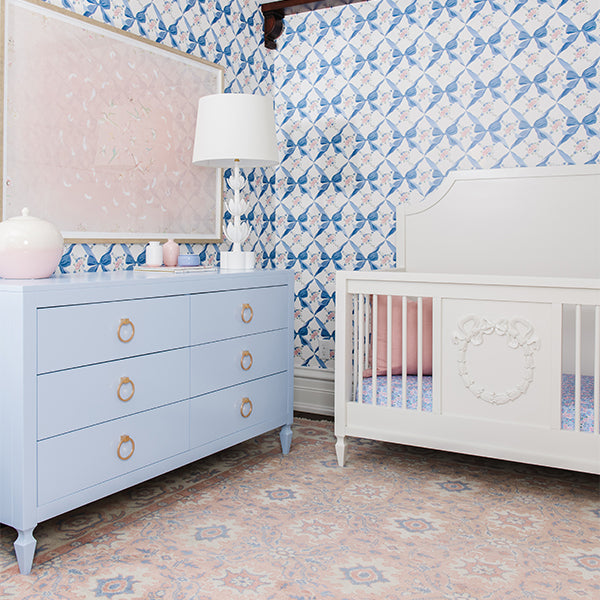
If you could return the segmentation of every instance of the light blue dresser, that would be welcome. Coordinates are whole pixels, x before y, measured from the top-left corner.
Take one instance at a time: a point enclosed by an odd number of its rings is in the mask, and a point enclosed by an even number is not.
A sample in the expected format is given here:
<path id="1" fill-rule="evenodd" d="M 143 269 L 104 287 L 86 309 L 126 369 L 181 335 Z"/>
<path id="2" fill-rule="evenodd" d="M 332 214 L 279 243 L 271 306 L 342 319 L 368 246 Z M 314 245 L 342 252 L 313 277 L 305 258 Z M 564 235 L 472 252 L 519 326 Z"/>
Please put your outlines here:
<path id="1" fill-rule="evenodd" d="M 290 450 L 293 413 L 293 278 L 290 271 L 260 270 L 247 272 L 176 274 L 140 272 L 92 273 L 27 281 L 0 280 L 0 521 L 18 530 L 15 549 L 21 573 L 30 572 L 36 543 L 32 533 L 37 523 L 278 427 L 284 455 Z"/>

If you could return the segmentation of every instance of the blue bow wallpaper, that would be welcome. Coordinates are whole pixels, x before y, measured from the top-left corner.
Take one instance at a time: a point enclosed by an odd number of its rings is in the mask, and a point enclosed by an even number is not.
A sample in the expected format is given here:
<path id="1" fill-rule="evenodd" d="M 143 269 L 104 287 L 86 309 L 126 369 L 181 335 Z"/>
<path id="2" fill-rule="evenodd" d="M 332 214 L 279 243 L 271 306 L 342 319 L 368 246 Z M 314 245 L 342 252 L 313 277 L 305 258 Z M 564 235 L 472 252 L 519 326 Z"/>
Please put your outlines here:
<path id="1" fill-rule="evenodd" d="M 158 0 L 148 3 L 113 0 L 91 1 L 63 0 L 63 7 L 225 66 L 225 91 L 273 93 L 278 122 L 281 163 L 277 168 L 250 172 L 246 192 L 253 232 L 245 249 L 254 248 L 261 266 L 293 269 L 296 280 L 296 366 L 333 367 L 334 295 L 336 269 L 374 269 L 394 266 L 395 207 L 400 203 L 420 203 L 452 170 L 599 163 L 600 153 L 599 5 L 597 0 L 414 0 L 376 0 L 288 16 L 276 51 L 267 51 L 262 44 L 262 17 L 257 0 Z M 65 271 L 130 268 L 144 259 L 144 245 L 67 245 L 60 269 Z M 214 264 L 225 244 L 189 247 L 205 261 Z"/>

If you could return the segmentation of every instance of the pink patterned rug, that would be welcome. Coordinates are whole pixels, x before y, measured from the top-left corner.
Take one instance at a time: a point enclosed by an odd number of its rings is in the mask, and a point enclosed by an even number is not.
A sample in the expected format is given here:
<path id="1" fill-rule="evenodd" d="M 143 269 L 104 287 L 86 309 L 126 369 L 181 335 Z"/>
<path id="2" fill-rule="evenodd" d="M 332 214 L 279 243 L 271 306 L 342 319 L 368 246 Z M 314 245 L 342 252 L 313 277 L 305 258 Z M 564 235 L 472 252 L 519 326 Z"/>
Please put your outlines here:
<path id="1" fill-rule="evenodd" d="M 296 419 L 291 453 L 286 458 L 279 453 L 277 431 L 39 525 L 35 532 L 39 544 L 31 575 L 19 576 L 13 553 L 14 530 L 0 525 L 0 599 L 222 600 L 372 600 L 563 600 L 600 599 L 600 492 L 599 477 L 361 440 L 350 441 L 346 468 L 336 466 L 332 422 Z"/>

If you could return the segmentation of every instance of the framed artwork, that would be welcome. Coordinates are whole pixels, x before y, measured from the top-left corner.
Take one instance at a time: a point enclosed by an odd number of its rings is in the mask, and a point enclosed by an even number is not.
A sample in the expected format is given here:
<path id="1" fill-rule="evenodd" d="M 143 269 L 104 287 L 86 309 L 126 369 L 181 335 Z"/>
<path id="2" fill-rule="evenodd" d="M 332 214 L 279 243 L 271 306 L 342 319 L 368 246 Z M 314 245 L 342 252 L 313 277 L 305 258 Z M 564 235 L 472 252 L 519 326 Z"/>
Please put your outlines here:
<path id="1" fill-rule="evenodd" d="M 30 0 L 4 0 L 4 57 L 2 219 L 21 214 L 22 208 L 28 207 L 31 215 L 53 222 L 69 241 L 142 241 L 171 238 L 184 242 L 217 242 L 222 238 L 223 191 L 221 170 L 191 165 L 198 98 L 223 91 L 223 67 L 50 5 Z"/>

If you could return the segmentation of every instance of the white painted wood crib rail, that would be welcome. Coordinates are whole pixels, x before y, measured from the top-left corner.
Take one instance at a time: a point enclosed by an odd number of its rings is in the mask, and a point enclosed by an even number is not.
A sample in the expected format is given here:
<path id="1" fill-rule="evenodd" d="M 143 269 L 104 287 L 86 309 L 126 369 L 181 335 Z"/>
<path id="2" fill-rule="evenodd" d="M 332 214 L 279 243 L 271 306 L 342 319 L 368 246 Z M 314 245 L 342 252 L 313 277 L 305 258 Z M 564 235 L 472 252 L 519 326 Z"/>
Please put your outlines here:
<path id="1" fill-rule="evenodd" d="M 412 273 L 378 271 L 374 272 L 338 272 L 336 296 L 336 448 L 340 465 L 345 461 L 347 435 L 583 471 L 600 474 L 600 280 Z M 417 362 L 409 375 L 408 302 L 416 304 Z M 424 303 L 431 298 L 431 376 L 424 374 Z M 565 376 L 574 380 L 574 407 L 569 409 L 573 419 L 571 429 L 565 428 L 565 410 L 562 405 Z M 401 367 L 392 364 L 394 336 L 399 323 L 394 321 L 393 301 L 401 303 Z M 593 378 L 591 406 L 592 418 L 586 417 L 586 429 L 581 421 L 583 398 L 582 381 Z M 416 389 L 416 398 L 408 402 L 409 379 Z M 425 398 L 425 382 L 431 380 L 429 396 Z M 395 397 L 392 382 L 402 390 Z"/>

